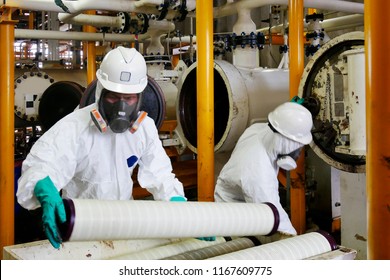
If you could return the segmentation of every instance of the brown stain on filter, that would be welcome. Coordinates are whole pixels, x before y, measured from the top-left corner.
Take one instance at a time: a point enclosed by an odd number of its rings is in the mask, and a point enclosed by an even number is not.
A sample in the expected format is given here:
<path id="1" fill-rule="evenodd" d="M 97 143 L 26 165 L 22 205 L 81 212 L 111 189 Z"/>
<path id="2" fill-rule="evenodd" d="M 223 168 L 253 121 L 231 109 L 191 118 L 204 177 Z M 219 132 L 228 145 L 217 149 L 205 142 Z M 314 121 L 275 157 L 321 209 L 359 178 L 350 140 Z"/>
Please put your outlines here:
<path id="1" fill-rule="evenodd" d="M 362 241 L 366 241 L 368 240 L 364 237 L 358 234 L 354 234 L 356 235 L 354 237 L 358 240 Z"/>
<path id="2" fill-rule="evenodd" d="M 101 242 L 112 249 L 114 249 L 114 245 L 113 241 L 101 241 Z"/>

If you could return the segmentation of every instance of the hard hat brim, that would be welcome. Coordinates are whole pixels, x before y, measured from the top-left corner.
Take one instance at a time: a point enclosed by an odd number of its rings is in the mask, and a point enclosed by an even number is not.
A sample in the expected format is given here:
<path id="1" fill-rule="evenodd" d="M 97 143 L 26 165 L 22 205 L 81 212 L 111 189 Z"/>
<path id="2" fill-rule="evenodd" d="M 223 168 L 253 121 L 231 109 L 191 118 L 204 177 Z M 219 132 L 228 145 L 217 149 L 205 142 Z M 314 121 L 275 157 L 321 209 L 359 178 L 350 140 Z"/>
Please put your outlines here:
<path id="1" fill-rule="evenodd" d="M 99 69 L 96 74 L 98 79 L 101 83 L 104 88 L 110 91 L 115 92 L 126 94 L 138 94 L 144 91 L 148 83 L 148 79 L 147 78 L 141 83 L 134 85 L 127 85 L 119 83 L 109 81 L 109 80 L 104 79 L 99 70 L 101 69 Z"/>

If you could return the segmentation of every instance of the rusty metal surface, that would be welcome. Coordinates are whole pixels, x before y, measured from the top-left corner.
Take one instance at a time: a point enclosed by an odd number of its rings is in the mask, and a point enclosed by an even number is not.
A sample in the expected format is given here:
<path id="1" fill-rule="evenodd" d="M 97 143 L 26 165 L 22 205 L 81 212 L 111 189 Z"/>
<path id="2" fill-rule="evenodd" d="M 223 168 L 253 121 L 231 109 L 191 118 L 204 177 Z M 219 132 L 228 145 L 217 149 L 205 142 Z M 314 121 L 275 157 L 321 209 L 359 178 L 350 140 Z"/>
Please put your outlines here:
<path id="1" fill-rule="evenodd" d="M 299 96 L 304 98 L 310 102 L 310 110 L 312 110 L 314 127 L 312 131 L 313 139 L 311 146 L 316 154 L 333 167 L 349 172 L 358 173 L 365 172 L 365 155 L 354 155 L 345 151 L 349 151 L 350 139 L 350 121 L 349 116 L 351 113 L 350 98 L 348 95 L 348 77 L 346 60 L 343 58 L 343 54 L 352 49 L 364 47 L 364 34 L 361 32 L 351 32 L 335 38 L 326 43 L 320 50 L 316 52 L 305 68 L 300 84 L 299 91 Z"/>

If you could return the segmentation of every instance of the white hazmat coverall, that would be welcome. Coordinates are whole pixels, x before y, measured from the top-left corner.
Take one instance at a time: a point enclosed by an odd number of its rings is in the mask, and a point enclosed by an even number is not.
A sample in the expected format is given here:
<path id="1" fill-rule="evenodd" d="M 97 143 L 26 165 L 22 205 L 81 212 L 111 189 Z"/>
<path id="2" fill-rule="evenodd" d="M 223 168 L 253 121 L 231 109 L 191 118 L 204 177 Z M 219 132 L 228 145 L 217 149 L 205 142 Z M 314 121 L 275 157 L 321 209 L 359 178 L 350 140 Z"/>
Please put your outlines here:
<path id="1" fill-rule="evenodd" d="M 271 202 L 278 209 L 280 220 L 278 231 L 282 233 L 294 235 L 297 234 L 286 212 L 283 208 L 281 204 L 278 190 L 279 184 L 277 177 L 279 169 L 277 162 L 278 155 L 286 155 L 302 147 L 304 145 L 289 139 L 278 133 L 272 131 L 268 125 L 263 123 L 256 123 L 247 128 L 241 136 L 234 149 L 229 160 L 222 169 L 218 177 L 215 189 L 215 202 L 236 202 L 259 203 Z"/>
<path id="2" fill-rule="evenodd" d="M 17 198 L 20 205 L 29 210 L 37 208 L 40 204 L 34 195 L 34 189 L 37 182 L 49 175 L 58 190 L 62 190 L 62 197 L 109 200 L 127 200 L 132 199 L 133 182 L 131 176 L 133 171 L 137 164 L 139 165 L 138 176 L 138 182 L 152 194 L 155 200 L 168 200 L 174 196 L 184 196 L 183 186 L 172 172 L 171 162 L 165 151 L 159 138 L 157 129 L 153 120 L 149 117 L 145 118 L 134 134 L 128 130 L 122 133 L 114 133 L 108 128 L 105 133 L 101 133 L 90 118 L 90 111 L 96 107 L 103 87 L 97 82 L 95 103 L 80 109 L 76 110 L 59 121 L 39 138 L 24 161 L 22 167 L 22 174 L 18 182 Z"/>

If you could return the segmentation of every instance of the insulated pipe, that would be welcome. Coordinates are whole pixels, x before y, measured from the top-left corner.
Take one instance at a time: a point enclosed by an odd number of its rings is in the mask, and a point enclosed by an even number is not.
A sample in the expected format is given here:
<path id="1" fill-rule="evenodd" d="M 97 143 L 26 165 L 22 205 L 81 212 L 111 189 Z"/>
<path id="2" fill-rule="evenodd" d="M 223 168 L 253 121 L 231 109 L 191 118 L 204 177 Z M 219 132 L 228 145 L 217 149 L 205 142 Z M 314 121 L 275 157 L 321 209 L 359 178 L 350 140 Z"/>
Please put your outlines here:
<path id="1" fill-rule="evenodd" d="M 367 137 L 367 157 L 366 170 L 367 174 L 366 183 L 367 187 L 368 219 L 368 247 L 367 254 L 369 260 L 378 259 L 390 259 L 390 157 L 390 151 L 389 147 L 390 139 L 390 97 L 388 93 L 388 86 L 390 74 L 390 69 L 384 66 L 389 65 L 390 61 L 390 54 L 382 47 L 390 44 L 390 40 L 389 36 L 383 36 L 383 31 L 390 29 L 390 24 L 387 17 L 383 16 L 383 11 L 390 11 L 390 2 L 386 0 L 380 0 L 376 1 L 366 1 L 365 26 L 366 58 L 366 83 Z"/>
<path id="2" fill-rule="evenodd" d="M 331 235 L 323 231 L 318 231 L 304 234 L 288 238 L 262 245 L 227 254 L 212 258 L 207 259 L 209 260 L 301 260 L 338 249 L 337 244 Z"/>
<path id="3" fill-rule="evenodd" d="M 78 25 L 90 25 L 96 27 L 111 27 L 117 29 L 121 29 L 123 21 L 121 16 L 106 16 L 90 14 L 80 14 L 76 16 L 69 20 L 66 19 L 64 15 L 68 15 L 67 14 L 59 13 L 58 18 L 61 22 Z"/>
<path id="4" fill-rule="evenodd" d="M 298 95 L 298 90 L 300 81 L 304 67 L 304 51 L 303 8 L 303 0 L 289 0 L 289 8 L 288 12 L 289 24 L 289 76 L 290 74 L 289 81 L 290 99 L 293 97 Z M 302 149 L 301 154 L 297 162 L 297 168 L 291 171 L 290 172 L 290 198 L 291 212 L 290 210 L 291 221 L 298 234 L 303 234 L 306 230 L 305 187 L 305 172 L 304 149 Z"/>
<path id="5" fill-rule="evenodd" d="M 352 14 L 354 15 L 350 15 L 333 18 L 324 20 L 321 22 L 322 26 L 322 28 L 329 32 L 331 31 L 335 31 L 364 25 L 364 15 L 362 14 Z M 271 33 L 282 33 L 284 28 L 282 24 L 274 26 L 271 29 Z M 268 35 L 269 29 L 268 27 L 265 28 L 257 29 L 256 32 L 261 32 Z M 308 23 L 304 22 L 304 27 L 307 28 L 308 24 Z"/>
<path id="6" fill-rule="evenodd" d="M 15 58 L 14 53 L 14 27 L 17 22 L 12 20 L 12 9 L 4 9 L 0 17 L 0 47 L 2 54 L 0 57 L 0 144 L 0 223 L 1 227 L 0 234 L 0 243 L 1 257 L 3 260 L 3 246 L 14 245 L 14 204 L 15 191 L 14 184 L 14 62 Z"/>
<path id="7" fill-rule="evenodd" d="M 25 10 L 48 11 L 62 13 L 67 12 L 61 16 L 64 21 L 68 21 L 85 11 L 90 10 L 117 11 L 133 12 L 138 13 L 153 14 L 157 14 L 161 11 L 158 10 L 159 7 L 152 3 L 148 4 L 148 1 L 113 0 L 109 1 L 103 0 L 95 0 L 69 1 L 63 0 L 64 7 L 59 6 L 52 0 L 31 0 L 27 1 L 23 0 L 4 0 L 4 6 L 18 8 Z M 177 11 L 171 9 L 167 11 L 166 18 L 170 19 L 177 16 Z M 195 6 L 195 0 L 187 2 L 187 7 L 190 12 Z"/>
<path id="8" fill-rule="evenodd" d="M 235 14 L 240 10 L 244 8 L 248 9 L 252 9 L 268 5 L 289 5 L 291 0 L 240 0 L 242 1 L 231 2 L 219 7 L 214 8 L 214 18 L 218 18 L 227 16 Z M 304 7 L 316 8 L 319 9 L 335 11 L 342 12 L 364 14 L 364 4 L 343 1 L 331 0 L 326 1 L 322 0 L 304 0 Z"/>
<path id="9" fill-rule="evenodd" d="M 249 68 L 251 69 L 259 67 L 258 47 L 251 47 L 249 44 L 244 47 L 235 48 L 233 51 L 233 64 L 238 67 Z M 238 13 L 238 17 L 236 22 L 233 26 L 233 33 L 238 34 L 248 35 L 256 31 L 256 26 L 251 17 L 251 10 L 247 9 L 241 9 Z"/>
<path id="10" fill-rule="evenodd" d="M 100 33 L 75 32 L 51 31 L 47 30 L 43 31 L 39 30 L 15 29 L 15 38 L 28 39 L 42 39 L 65 40 L 94 41 L 117 42 L 135 42 L 135 36 L 130 34 L 122 34 Z M 176 37 L 169 38 L 170 43 L 179 43 L 180 41 L 183 43 L 190 43 L 192 37 L 188 36 L 185 36 L 180 38 Z M 138 35 L 138 41 L 144 41 L 149 39 L 150 35 L 147 33 Z M 196 38 L 194 35 L 192 39 L 196 43 Z"/>
<path id="11" fill-rule="evenodd" d="M 167 33 L 167 32 L 171 32 L 175 30 L 175 25 L 173 22 L 165 20 L 158 21 L 156 20 L 150 20 L 149 23 L 149 27 L 147 33 L 150 37 L 150 42 L 146 50 L 146 54 L 149 55 L 161 55 L 165 54 L 165 49 L 161 42 L 161 37 Z M 163 71 L 164 67 L 165 66 L 161 65 L 162 69 Z"/>
<path id="12" fill-rule="evenodd" d="M 36 39 L 42 39 L 65 40 L 93 41 L 120 42 L 135 42 L 135 36 L 128 34 L 114 34 L 79 32 L 74 32 L 52 31 L 47 30 L 45 31 L 38 30 L 17 29 L 15 32 L 15 38 Z M 142 34 L 137 37 L 141 41 L 148 39 L 150 36 L 146 34 Z"/>
<path id="13" fill-rule="evenodd" d="M 218 237 L 213 241 L 209 241 L 199 240 L 194 238 L 190 238 L 171 243 L 166 245 L 148 249 L 146 250 L 131 253 L 113 257 L 110 259 L 121 260 L 158 260 L 168 258 L 174 255 L 181 254 L 189 251 L 196 250 L 217 244 L 225 243 L 226 240 L 222 237 Z"/>
<path id="14" fill-rule="evenodd" d="M 116 200 L 64 199 L 67 218 L 67 222 L 60 228 L 63 241 L 100 240 L 115 240 L 141 238 L 183 238 L 190 237 L 266 235 L 275 233 L 279 225 L 279 215 L 275 206 L 269 203 L 258 204 L 252 203 L 222 203 L 190 201 L 184 202 L 155 201 L 147 200 L 115 201 Z"/>
<path id="15" fill-rule="evenodd" d="M 140 8 L 144 6 L 160 7 L 164 4 L 165 0 L 139 0 L 134 4 L 136 8 Z M 186 6 L 189 11 L 191 11 L 195 9 L 196 5 L 196 0 L 186 0 Z M 174 3 L 176 1 L 169 1 Z M 177 7 L 178 6 L 174 7 L 177 8 Z M 176 2 L 178 2 L 177 0 Z"/>
<path id="16" fill-rule="evenodd" d="M 364 25 L 364 15 L 362 14 L 355 14 L 351 15 L 348 15 L 325 20 L 321 22 L 322 27 L 327 32 L 340 30 L 343 29 L 355 27 Z M 307 23 L 303 23 L 306 25 L 307 27 Z"/>
<path id="17" fill-rule="evenodd" d="M 197 133 L 198 156 L 197 160 L 198 188 L 198 201 L 214 201 L 214 109 L 214 95 L 213 42 L 213 2 L 208 0 L 198 0 L 196 4 L 197 11 L 196 24 L 196 30 L 202 32 L 198 32 L 197 55 L 197 61 L 198 65 L 197 72 L 197 101 Z"/>
<path id="18" fill-rule="evenodd" d="M 110 1 L 102 0 L 94 0 L 72 1 L 68 1 L 64 0 L 63 3 L 67 10 L 66 12 L 73 16 L 84 11 L 91 10 L 124 11 L 134 11 L 136 7 L 135 4 L 136 1 L 120 0 L 114 0 Z M 5 6 L 10 7 L 19 8 L 24 10 L 47 11 L 57 12 L 61 13 L 64 12 L 64 9 L 56 4 L 54 0 L 27 0 L 29 1 L 21 0 L 3 0 Z"/>

